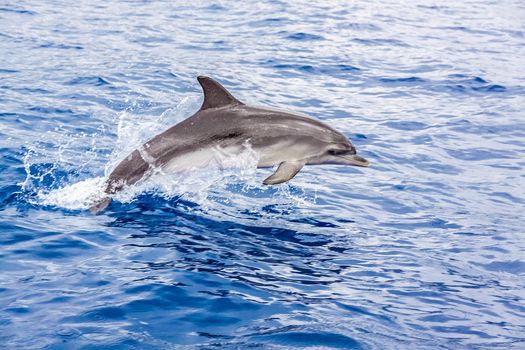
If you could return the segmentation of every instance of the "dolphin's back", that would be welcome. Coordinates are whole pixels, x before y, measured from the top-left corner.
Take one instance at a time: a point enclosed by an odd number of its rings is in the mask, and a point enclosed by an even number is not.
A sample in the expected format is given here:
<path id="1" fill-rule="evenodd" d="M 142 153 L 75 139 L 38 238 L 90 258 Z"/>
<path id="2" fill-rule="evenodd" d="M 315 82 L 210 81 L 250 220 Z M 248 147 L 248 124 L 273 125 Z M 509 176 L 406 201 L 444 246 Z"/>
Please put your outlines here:
<path id="1" fill-rule="evenodd" d="M 243 105 L 237 105 L 199 111 L 194 115 L 165 131 L 144 144 L 143 149 L 155 162 L 155 166 L 161 167 L 172 159 L 194 151 L 219 145 L 223 147 L 243 144 L 247 142 L 254 148 L 267 146 L 273 142 L 284 139 L 297 141 L 306 138 L 311 142 L 327 142 L 325 131 L 330 130 L 332 136 L 334 130 L 322 123 L 314 119 L 284 111 L 268 108 Z"/>

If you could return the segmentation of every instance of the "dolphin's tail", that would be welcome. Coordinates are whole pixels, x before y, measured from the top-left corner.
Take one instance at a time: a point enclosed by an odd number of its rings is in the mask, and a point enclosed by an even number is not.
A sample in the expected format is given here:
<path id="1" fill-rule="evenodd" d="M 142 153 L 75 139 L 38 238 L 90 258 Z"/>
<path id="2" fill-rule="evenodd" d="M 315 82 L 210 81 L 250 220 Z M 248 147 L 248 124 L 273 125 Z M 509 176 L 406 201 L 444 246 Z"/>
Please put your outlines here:
<path id="1" fill-rule="evenodd" d="M 111 203 L 112 199 L 110 197 L 106 197 L 102 199 L 94 204 L 90 209 L 91 213 L 96 215 L 97 214 L 105 209 Z"/>

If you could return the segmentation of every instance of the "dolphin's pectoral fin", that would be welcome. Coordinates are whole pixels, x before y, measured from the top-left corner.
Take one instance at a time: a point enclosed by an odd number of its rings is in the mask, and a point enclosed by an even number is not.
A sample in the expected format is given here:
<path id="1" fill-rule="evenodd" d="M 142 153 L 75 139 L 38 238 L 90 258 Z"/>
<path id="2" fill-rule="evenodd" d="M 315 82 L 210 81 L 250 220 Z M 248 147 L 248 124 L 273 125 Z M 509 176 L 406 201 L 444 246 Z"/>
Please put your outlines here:
<path id="1" fill-rule="evenodd" d="M 283 183 L 288 181 L 294 177 L 302 168 L 304 166 L 304 162 L 294 161 L 287 161 L 281 163 L 275 172 L 275 173 L 270 176 L 263 181 L 263 184 L 268 185 L 273 185 Z"/>
<path id="2" fill-rule="evenodd" d="M 242 105 L 243 103 L 239 101 L 234 97 L 220 84 L 216 81 L 211 78 L 204 76 L 199 76 L 197 78 L 203 90 L 204 94 L 204 100 L 202 105 L 200 109 L 203 110 L 211 108 L 217 108 L 229 105 Z"/>

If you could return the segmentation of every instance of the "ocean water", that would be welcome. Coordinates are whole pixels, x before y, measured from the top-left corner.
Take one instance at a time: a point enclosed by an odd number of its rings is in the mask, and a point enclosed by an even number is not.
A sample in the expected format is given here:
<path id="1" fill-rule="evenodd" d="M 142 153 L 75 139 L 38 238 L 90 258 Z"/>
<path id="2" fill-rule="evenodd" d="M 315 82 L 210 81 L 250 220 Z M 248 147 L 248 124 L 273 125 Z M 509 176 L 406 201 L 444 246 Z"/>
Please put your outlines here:
<path id="1" fill-rule="evenodd" d="M 0 1 L 0 349 L 525 349 L 525 4 L 521 1 L 289 1 L 29 1 Z M 360 154 L 372 162 L 372 167 L 307 166 L 288 184 L 269 188 L 261 184 L 270 170 L 258 169 L 250 151 L 230 160 L 238 166 L 224 171 L 213 167 L 183 175 L 161 174 L 122 193 L 102 215 L 92 216 L 86 208 L 99 196 L 104 178 L 120 160 L 141 143 L 195 112 L 203 99 L 196 75 L 214 76 L 243 102 L 289 109 L 311 115 L 342 131 L 354 142 Z"/>

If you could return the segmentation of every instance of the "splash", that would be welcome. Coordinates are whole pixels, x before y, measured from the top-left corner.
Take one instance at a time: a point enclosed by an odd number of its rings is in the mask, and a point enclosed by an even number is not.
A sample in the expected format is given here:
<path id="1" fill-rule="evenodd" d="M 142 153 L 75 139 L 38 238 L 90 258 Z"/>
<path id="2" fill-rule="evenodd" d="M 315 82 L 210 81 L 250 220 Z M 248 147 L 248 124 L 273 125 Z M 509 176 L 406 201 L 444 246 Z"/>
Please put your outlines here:
<path id="1" fill-rule="evenodd" d="M 256 167 L 258 159 L 256 154 L 250 147 L 246 147 L 244 151 L 238 154 L 228 154 L 217 152 L 214 162 L 204 168 L 196 168 L 183 172 L 165 172 L 161 169 L 157 169 L 150 177 L 132 186 L 129 186 L 111 197 L 121 203 L 132 203 L 140 194 L 147 193 L 159 196 L 167 200 L 178 198 L 198 204 L 204 210 L 216 210 L 225 211 L 218 207 L 230 206 L 256 210 L 262 205 L 268 205 L 305 204 L 309 202 L 303 192 L 293 194 L 288 184 L 273 189 L 263 185 L 261 179 L 265 176 L 260 174 Z M 59 207 L 70 210 L 82 210 L 89 209 L 92 205 L 105 197 L 105 177 L 95 177 L 50 190 L 42 189 L 37 192 L 38 203 L 42 205 Z M 255 197 L 258 204 L 253 203 Z"/>
<path id="2" fill-rule="evenodd" d="M 30 199 L 33 204 L 58 207 L 70 210 L 85 210 L 106 196 L 104 192 L 106 178 L 122 159 L 153 136 L 162 132 L 190 115 L 198 103 L 197 98 L 185 98 L 180 101 L 176 107 L 165 111 L 159 116 L 146 116 L 135 113 L 140 107 L 133 104 L 125 111 L 118 114 L 116 131 L 117 139 L 111 152 L 103 162 L 99 158 L 97 163 L 97 140 L 111 137 L 101 132 L 93 135 L 80 135 L 60 134 L 58 146 L 53 147 L 37 144 L 29 148 L 24 159 L 26 178 L 23 185 L 24 189 L 33 194 Z M 195 168 L 182 172 L 173 172 L 158 168 L 150 177 L 111 196 L 117 202 L 128 203 L 135 201 L 140 194 L 148 193 L 169 200 L 180 198 L 194 203 L 204 210 L 213 210 L 231 207 L 258 211 L 264 205 L 306 205 L 314 201 L 316 197 L 308 197 L 303 188 L 295 186 L 293 191 L 287 184 L 272 188 L 262 185 L 262 179 L 269 175 L 267 170 L 257 170 L 258 156 L 247 143 L 241 153 L 231 154 L 220 148 L 214 148 L 214 161 L 204 168 Z M 104 176 L 93 176 L 93 169 L 104 169 Z M 85 143 L 91 145 L 89 151 L 85 152 Z M 40 167 L 46 160 L 47 167 Z M 78 152 L 70 151 L 78 148 Z M 78 159 L 79 154 L 85 155 Z M 72 153 L 75 157 L 69 157 Z"/>
<path id="3" fill-rule="evenodd" d="M 49 191 L 41 190 L 37 191 L 37 201 L 40 205 L 61 207 L 62 208 L 70 210 L 80 210 L 87 209 L 92 205 L 103 198 L 104 198 L 104 177 L 96 177 Z"/>

